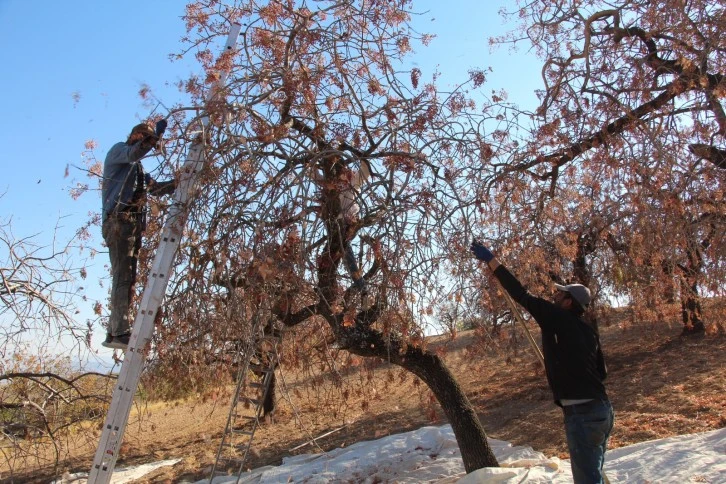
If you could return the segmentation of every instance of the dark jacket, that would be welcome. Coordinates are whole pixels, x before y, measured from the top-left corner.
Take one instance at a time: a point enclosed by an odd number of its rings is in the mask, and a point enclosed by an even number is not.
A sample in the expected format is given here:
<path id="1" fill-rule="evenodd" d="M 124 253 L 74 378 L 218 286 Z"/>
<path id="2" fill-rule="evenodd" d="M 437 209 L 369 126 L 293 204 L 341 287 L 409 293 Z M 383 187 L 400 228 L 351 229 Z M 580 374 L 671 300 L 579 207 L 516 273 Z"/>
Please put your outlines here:
<path id="1" fill-rule="evenodd" d="M 134 195 L 143 189 L 143 168 L 140 161 L 143 156 L 150 151 L 153 146 L 152 137 L 148 137 L 131 145 L 123 141 L 116 144 L 109 150 L 104 163 L 102 190 L 102 220 L 104 220 L 111 214 L 129 209 L 134 201 Z"/>
<path id="2" fill-rule="evenodd" d="M 493 273 L 508 293 L 532 315 L 541 328 L 543 352 L 548 382 L 553 394 L 555 403 L 561 406 L 561 399 L 598 399 L 607 400 L 607 394 L 603 383 L 607 374 L 598 334 L 574 312 L 560 308 L 551 302 L 531 295 L 511 273 L 501 264 Z"/>
<path id="3" fill-rule="evenodd" d="M 104 163 L 102 190 L 102 222 L 111 214 L 131 210 L 142 214 L 144 201 L 143 196 L 146 192 L 144 169 L 140 161 L 151 149 L 159 138 L 153 136 L 149 136 L 142 140 L 130 145 L 125 142 L 120 142 L 114 145 L 108 153 Z M 148 191 L 151 195 L 160 196 L 173 193 L 175 186 L 174 180 L 162 182 L 155 182 Z"/>

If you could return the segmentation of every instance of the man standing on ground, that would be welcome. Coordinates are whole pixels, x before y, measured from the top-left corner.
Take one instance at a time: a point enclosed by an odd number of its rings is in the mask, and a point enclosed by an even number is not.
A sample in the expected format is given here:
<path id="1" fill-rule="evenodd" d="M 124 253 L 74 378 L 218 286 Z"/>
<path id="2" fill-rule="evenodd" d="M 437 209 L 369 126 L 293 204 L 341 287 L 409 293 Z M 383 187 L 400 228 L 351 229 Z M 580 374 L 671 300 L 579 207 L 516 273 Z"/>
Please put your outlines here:
<path id="1" fill-rule="evenodd" d="M 104 164 L 102 191 L 102 235 L 108 247 L 112 273 L 111 304 L 107 338 L 102 344 L 106 347 L 125 350 L 128 345 L 130 333 L 129 308 L 136 277 L 136 265 L 142 234 L 145 228 L 145 201 L 147 192 L 153 195 L 165 195 L 173 192 L 175 184 L 171 181 L 157 183 L 145 174 L 140 160 L 158 143 L 167 126 L 166 120 L 159 120 L 154 130 L 146 123 L 139 124 L 133 128 L 126 142 L 120 142 L 114 145 L 107 154 Z"/>
<path id="2" fill-rule="evenodd" d="M 552 302 L 531 295 L 511 273 L 495 259 L 491 251 L 475 240 L 470 247 L 477 259 L 485 262 L 510 296 L 527 310 L 540 326 L 547 378 L 554 397 L 555 404 L 563 408 L 566 434 L 573 476 L 575 483 L 601 483 L 605 481 L 602 470 L 608 437 L 612 429 L 614 416 L 603 382 L 606 376 L 606 369 L 597 332 L 583 320 L 582 316 L 591 299 L 590 290 L 581 284 L 555 285 L 557 290 Z"/>

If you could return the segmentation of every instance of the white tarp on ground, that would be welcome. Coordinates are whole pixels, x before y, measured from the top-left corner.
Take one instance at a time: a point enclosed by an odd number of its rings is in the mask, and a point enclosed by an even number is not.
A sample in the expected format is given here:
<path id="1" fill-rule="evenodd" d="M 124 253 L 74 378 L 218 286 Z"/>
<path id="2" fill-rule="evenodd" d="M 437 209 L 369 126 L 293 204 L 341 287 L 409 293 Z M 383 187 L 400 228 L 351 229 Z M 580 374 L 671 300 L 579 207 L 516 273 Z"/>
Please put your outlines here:
<path id="1" fill-rule="evenodd" d="M 569 461 L 546 456 L 527 447 L 517 447 L 505 442 L 491 439 L 490 444 L 502 467 L 481 469 L 466 476 L 459 451 L 450 425 L 438 427 L 424 427 L 415 431 L 389 436 L 373 441 L 361 442 L 322 454 L 306 454 L 284 458 L 280 466 L 267 466 L 244 474 L 241 483 L 288 483 L 323 484 L 337 482 L 376 483 L 433 483 L 444 484 L 507 483 L 572 483 Z M 608 451 L 605 468 L 608 478 L 613 483 L 726 483 L 726 428 L 709 432 L 679 436 L 646 442 Z M 126 469 L 117 469 L 111 482 L 117 484 L 137 479 L 160 467 L 178 463 L 179 459 L 153 463 Z M 237 478 L 228 476 L 214 478 L 214 484 L 234 482 Z M 68 476 L 63 482 L 83 483 L 80 475 Z"/>
<path id="2" fill-rule="evenodd" d="M 152 472 L 162 467 L 174 465 L 182 461 L 182 459 L 171 459 L 169 460 L 159 461 L 128 468 L 119 468 L 115 470 L 112 476 L 111 483 L 116 484 L 124 484 L 140 478 L 147 474 Z M 80 473 L 72 474 L 68 473 L 63 476 L 62 479 L 55 481 L 51 484 L 82 484 L 87 482 L 88 473 Z"/>
<path id="3" fill-rule="evenodd" d="M 442 484 L 507 483 L 572 483 L 569 461 L 546 456 L 527 447 L 516 447 L 498 440 L 489 440 L 501 467 L 482 469 L 465 476 L 461 458 L 451 427 L 447 425 L 440 427 L 425 427 L 415 431 L 386 437 L 375 441 L 361 442 L 323 454 L 308 454 L 285 458 L 280 466 L 257 469 L 243 476 L 246 483 L 281 483 L 290 482 L 316 484 L 339 482 L 378 483 L 417 483 L 430 482 Z M 705 433 L 675 437 L 646 442 L 609 451 L 606 455 L 605 471 L 611 482 L 644 483 L 685 483 L 689 482 L 726 483 L 726 428 Z M 235 479 L 219 477 L 214 480 L 215 484 L 233 481 Z"/>

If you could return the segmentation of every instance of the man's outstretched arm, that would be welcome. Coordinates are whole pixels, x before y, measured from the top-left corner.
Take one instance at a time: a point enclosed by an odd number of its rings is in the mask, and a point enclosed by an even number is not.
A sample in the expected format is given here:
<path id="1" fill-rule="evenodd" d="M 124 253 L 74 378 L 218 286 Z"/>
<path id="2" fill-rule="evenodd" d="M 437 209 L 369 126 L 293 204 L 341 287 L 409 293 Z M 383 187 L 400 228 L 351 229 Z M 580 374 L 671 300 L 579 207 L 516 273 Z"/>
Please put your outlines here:
<path id="1" fill-rule="evenodd" d="M 486 263 L 502 286 L 512 299 L 521 305 L 542 325 L 542 321 L 550 320 L 547 316 L 554 305 L 550 302 L 532 295 L 526 289 L 512 273 L 494 257 L 493 253 L 489 249 L 476 240 L 472 242 L 471 250 L 478 259 Z"/>

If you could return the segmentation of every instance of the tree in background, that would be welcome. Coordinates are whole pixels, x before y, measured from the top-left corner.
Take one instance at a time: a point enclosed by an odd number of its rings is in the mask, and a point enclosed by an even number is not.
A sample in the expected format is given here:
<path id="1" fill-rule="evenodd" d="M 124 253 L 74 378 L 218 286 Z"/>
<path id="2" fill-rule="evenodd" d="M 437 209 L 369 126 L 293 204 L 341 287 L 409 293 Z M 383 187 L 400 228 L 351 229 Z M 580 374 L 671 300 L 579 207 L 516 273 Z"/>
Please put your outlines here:
<path id="1" fill-rule="evenodd" d="M 35 338 L 36 334 L 68 334 L 76 341 L 82 343 L 87 340 L 89 329 L 87 325 L 79 325 L 75 320 L 77 297 L 76 278 L 84 275 L 83 269 L 73 266 L 70 257 L 71 245 L 56 241 L 50 246 L 41 246 L 35 241 L 36 237 L 15 238 L 10 221 L 2 221 L 0 225 L 0 241 L 3 259 L 0 269 L 0 316 L 3 320 L 0 353 L 7 356 L 28 337 Z"/>
<path id="2" fill-rule="evenodd" d="M 95 432 L 77 426 L 82 422 L 102 417 L 108 391 L 107 376 L 80 370 L 79 364 L 89 344 L 92 322 L 80 323 L 78 319 L 78 305 L 83 299 L 83 288 L 78 286 L 78 278 L 85 279 L 85 270 L 72 262 L 73 241 L 61 244 L 57 239 L 47 246 L 37 244 L 37 236 L 15 238 L 10 221 L 2 221 L 0 228 L 0 331 L 0 439 L 12 443 L 1 447 L 2 466 L 12 473 L 16 470 L 51 465 L 58 471 L 61 461 L 78 441 L 79 436 Z M 59 355 L 59 341 L 66 345 L 66 355 Z M 78 355 L 75 362 L 67 354 Z"/>
<path id="3" fill-rule="evenodd" d="M 567 228 L 561 234 L 584 244 L 569 246 L 579 252 L 580 268 L 570 267 L 569 274 L 583 281 L 592 275 L 582 271 L 588 256 L 603 260 L 613 255 L 607 249 L 617 247 L 631 271 L 611 262 L 600 283 L 624 291 L 636 307 L 655 309 L 656 300 L 644 294 L 668 294 L 675 287 L 680 296 L 685 334 L 704 330 L 698 293 L 721 296 L 726 227 L 724 195 L 723 148 L 726 125 L 722 102 L 726 88 L 724 77 L 724 11 L 707 1 L 564 2 L 520 1 L 514 14 L 520 19 L 520 29 L 497 40 L 501 43 L 530 42 L 543 60 L 541 106 L 532 116 L 531 134 L 502 158 L 495 183 L 518 190 L 506 199 L 528 199 L 528 207 L 514 217 L 526 227 L 562 225 L 565 220 L 584 220 L 580 232 Z M 546 196 L 561 207 L 559 215 L 547 210 Z M 572 203 L 576 186 L 582 202 Z M 550 234 L 537 245 L 554 240 Z M 552 262 L 551 254 L 542 258 Z"/>

